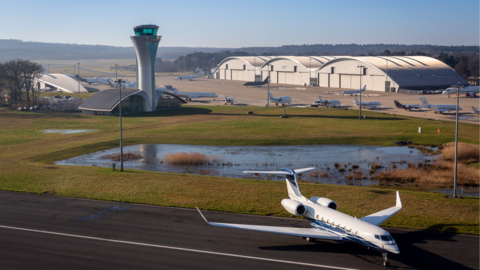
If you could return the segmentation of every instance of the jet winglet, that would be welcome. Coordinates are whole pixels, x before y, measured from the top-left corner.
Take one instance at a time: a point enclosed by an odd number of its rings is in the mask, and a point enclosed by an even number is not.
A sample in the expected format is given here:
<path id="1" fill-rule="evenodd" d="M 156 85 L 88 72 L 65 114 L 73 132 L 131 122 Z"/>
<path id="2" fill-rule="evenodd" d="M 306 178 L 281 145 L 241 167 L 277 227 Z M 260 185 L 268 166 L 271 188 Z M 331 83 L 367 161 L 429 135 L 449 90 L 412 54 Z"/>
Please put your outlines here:
<path id="1" fill-rule="evenodd" d="M 396 193 L 396 207 L 402 208 L 402 204 L 401 201 L 398 190 Z"/>
<path id="2" fill-rule="evenodd" d="M 201 212 L 197 206 L 196 209 L 197 209 L 199 213 L 205 221 L 206 222 L 209 224 L 210 224 L 208 221 Z"/>

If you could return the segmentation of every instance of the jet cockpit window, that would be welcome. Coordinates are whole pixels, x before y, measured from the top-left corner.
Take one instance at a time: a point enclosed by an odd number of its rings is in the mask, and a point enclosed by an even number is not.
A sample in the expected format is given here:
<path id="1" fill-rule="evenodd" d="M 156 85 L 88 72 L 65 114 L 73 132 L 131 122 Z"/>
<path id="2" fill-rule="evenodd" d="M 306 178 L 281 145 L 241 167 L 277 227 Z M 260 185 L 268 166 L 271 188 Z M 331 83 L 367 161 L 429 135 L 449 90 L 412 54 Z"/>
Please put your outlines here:
<path id="1" fill-rule="evenodd" d="M 380 240 L 380 236 L 379 235 L 375 235 L 375 238 L 379 240 Z"/>
<path id="2" fill-rule="evenodd" d="M 384 235 L 380 236 L 381 238 L 381 240 L 386 241 L 393 241 L 393 238 L 389 235 Z"/>

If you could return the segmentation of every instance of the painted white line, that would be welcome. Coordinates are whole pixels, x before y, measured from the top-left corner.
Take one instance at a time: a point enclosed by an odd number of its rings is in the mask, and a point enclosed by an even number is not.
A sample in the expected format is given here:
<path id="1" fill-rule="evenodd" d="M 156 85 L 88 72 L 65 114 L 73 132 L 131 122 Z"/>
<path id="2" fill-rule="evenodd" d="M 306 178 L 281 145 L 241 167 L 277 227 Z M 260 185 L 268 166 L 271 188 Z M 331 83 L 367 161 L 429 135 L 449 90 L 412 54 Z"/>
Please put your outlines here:
<path id="1" fill-rule="evenodd" d="M 184 251 L 200 253 L 241 258 L 257 260 L 274 262 L 287 264 L 291 264 L 305 266 L 325 268 L 331 269 L 350 270 L 358 270 L 356 269 L 339 267 L 324 265 L 314 264 L 299 262 L 280 260 L 258 257 L 249 256 L 233 254 L 216 252 L 184 248 L 168 246 L 126 241 L 110 239 L 94 237 L 62 233 L 47 231 L 31 229 L 15 227 L 7 226 L 0 225 L 0 228 L 32 232 L 54 235 L 87 239 L 101 241 L 134 245 L 167 249 L 177 250 Z"/>

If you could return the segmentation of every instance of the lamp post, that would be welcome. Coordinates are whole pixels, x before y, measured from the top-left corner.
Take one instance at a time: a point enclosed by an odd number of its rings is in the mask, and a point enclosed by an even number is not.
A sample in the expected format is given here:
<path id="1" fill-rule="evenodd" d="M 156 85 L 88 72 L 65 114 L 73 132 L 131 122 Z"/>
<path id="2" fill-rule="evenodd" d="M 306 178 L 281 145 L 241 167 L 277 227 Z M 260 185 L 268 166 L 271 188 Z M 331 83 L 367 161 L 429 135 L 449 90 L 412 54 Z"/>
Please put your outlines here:
<path id="1" fill-rule="evenodd" d="M 270 70 L 271 72 L 270 63 L 268 66 L 268 72 L 269 70 L 268 75 L 269 73 L 268 77 L 267 92 L 267 107 L 269 107 L 269 92 L 270 76 Z"/>
<path id="2" fill-rule="evenodd" d="M 80 63 L 78 63 L 77 62 L 78 68 L 77 74 L 78 72 L 77 76 L 78 88 L 78 94 L 80 94 L 80 77 L 79 75 L 80 69 L 79 67 Z"/>
<path id="3" fill-rule="evenodd" d="M 456 112 L 456 122 L 455 141 L 455 156 L 454 175 L 454 184 L 453 197 L 456 198 L 457 198 L 457 164 L 458 158 L 457 160 L 458 152 L 458 119 L 459 99 L 459 89 L 461 84 L 459 80 L 455 87 L 457 91 L 457 95 Z"/>
<path id="4" fill-rule="evenodd" d="M 119 80 L 117 78 L 117 72 L 118 64 L 115 64 L 116 72 L 116 80 L 115 81 Z"/>
<path id="5" fill-rule="evenodd" d="M 360 68 L 360 74 L 359 72 L 360 78 L 360 86 L 359 91 L 360 95 L 359 108 L 359 120 L 361 120 L 361 104 L 362 106 L 361 99 L 362 88 L 361 85 L 363 67 L 364 68 L 366 67 L 362 65 L 360 65 L 356 67 Z"/>
<path id="6" fill-rule="evenodd" d="M 121 93 L 121 83 L 123 82 L 125 82 L 120 79 L 117 80 L 117 84 L 119 87 L 119 114 L 120 132 L 120 148 L 121 160 L 120 171 L 123 172 L 123 153 L 122 128 L 122 109 L 121 102 L 122 98 Z"/>

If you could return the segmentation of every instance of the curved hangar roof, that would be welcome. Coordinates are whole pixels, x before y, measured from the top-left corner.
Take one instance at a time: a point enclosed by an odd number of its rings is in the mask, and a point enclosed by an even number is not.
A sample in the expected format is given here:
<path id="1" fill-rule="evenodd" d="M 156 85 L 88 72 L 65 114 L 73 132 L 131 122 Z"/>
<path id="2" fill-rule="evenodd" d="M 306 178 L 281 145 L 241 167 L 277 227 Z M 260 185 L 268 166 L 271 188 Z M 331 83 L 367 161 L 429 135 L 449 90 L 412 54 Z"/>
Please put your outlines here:
<path id="1" fill-rule="evenodd" d="M 79 109 L 91 111 L 111 111 L 118 105 L 120 96 L 119 89 L 109 89 L 100 92 L 91 97 L 84 102 L 82 104 Z M 145 92 L 137 89 L 122 89 L 121 94 L 121 100 L 125 100 L 127 98 L 131 96 L 137 95 L 142 97 L 148 101 L 148 97 Z M 156 96 L 160 99 L 161 94 L 165 93 L 170 95 L 176 98 L 182 102 L 180 103 L 188 103 L 180 98 L 176 96 L 165 91 L 157 90 Z"/>
<path id="2" fill-rule="evenodd" d="M 269 57 L 260 56 L 256 57 L 229 57 L 220 62 L 214 72 L 227 62 L 234 60 L 240 60 L 246 63 L 250 64 L 250 68 L 262 69 L 269 65 L 274 65 L 275 61 L 285 60 L 292 61 L 313 72 L 324 73 L 330 73 L 330 67 L 336 64 L 345 64 L 349 70 L 354 69 L 358 72 L 358 62 L 362 62 L 367 65 L 367 68 L 371 68 L 386 76 L 397 84 L 400 88 L 410 88 L 433 87 L 448 86 L 456 84 L 459 79 L 462 85 L 468 85 L 467 81 L 454 70 L 444 63 L 434 58 L 425 56 L 324 56 L 285 56 Z M 335 73 L 342 74 L 341 70 L 337 69 Z M 345 74 L 359 74 L 352 72 L 346 72 Z"/>
<path id="3" fill-rule="evenodd" d="M 79 90 L 80 92 L 81 93 L 88 93 L 88 92 L 82 85 L 78 86 L 78 82 L 67 75 L 63 74 L 45 74 L 36 80 L 39 82 L 47 84 L 55 87 L 58 89 L 68 93 L 78 93 Z"/>

